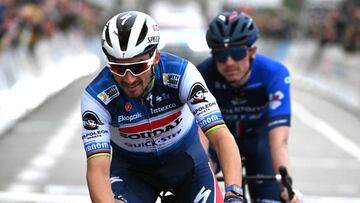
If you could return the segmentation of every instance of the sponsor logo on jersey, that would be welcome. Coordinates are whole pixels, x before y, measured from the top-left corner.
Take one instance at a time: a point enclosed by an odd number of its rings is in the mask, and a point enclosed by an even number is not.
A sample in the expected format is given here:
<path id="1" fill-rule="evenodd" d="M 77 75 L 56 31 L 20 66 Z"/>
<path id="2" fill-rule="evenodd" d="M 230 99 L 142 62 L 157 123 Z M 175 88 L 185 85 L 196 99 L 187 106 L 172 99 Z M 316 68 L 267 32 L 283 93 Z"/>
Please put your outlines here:
<path id="1" fill-rule="evenodd" d="M 158 135 L 169 131 L 173 129 L 179 125 L 182 121 L 184 119 L 180 117 L 181 113 L 182 112 L 177 112 L 173 114 L 161 119 L 153 121 L 154 122 L 149 123 L 145 123 L 128 127 L 122 127 L 118 129 L 121 137 L 132 139 L 149 138 L 155 137 Z"/>
<path id="2" fill-rule="evenodd" d="M 212 106 L 217 105 L 216 102 L 210 102 L 212 103 L 208 103 L 204 105 L 199 107 L 200 108 L 196 108 L 193 112 L 194 115 L 204 114 L 205 112 L 209 111 Z"/>
<path id="3" fill-rule="evenodd" d="M 86 153 L 88 157 L 94 154 L 99 153 L 110 153 L 110 143 L 108 142 L 93 142 L 85 144 L 85 147 Z"/>
<path id="4" fill-rule="evenodd" d="M 153 103 L 153 95 L 150 93 L 149 93 L 146 99 L 148 101 L 149 101 L 150 106 L 153 107 L 154 106 Z"/>
<path id="5" fill-rule="evenodd" d="M 207 202 L 208 198 L 210 197 L 211 191 L 210 189 L 207 189 L 203 186 L 193 201 L 194 203 Z"/>
<path id="6" fill-rule="evenodd" d="M 94 130 L 98 129 L 99 125 L 103 125 L 103 124 L 98 116 L 98 115 L 91 111 L 85 111 L 82 116 L 83 123 L 83 127 L 88 130 Z"/>
<path id="7" fill-rule="evenodd" d="M 125 110 L 128 112 L 130 112 L 132 108 L 132 106 L 130 102 L 126 102 L 124 106 Z"/>
<path id="8" fill-rule="evenodd" d="M 244 99 L 238 98 L 239 99 L 234 99 L 230 101 L 232 105 L 236 106 L 245 104 L 247 101 L 248 100 Z"/>
<path id="9" fill-rule="evenodd" d="M 160 145 L 173 138 L 181 132 L 181 129 L 179 129 L 176 133 L 166 136 L 160 138 L 155 140 L 151 140 L 143 142 L 137 143 L 129 143 L 125 142 L 124 144 L 129 147 L 139 148 L 144 147 L 150 147 Z"/>
<path id="10" fill-rule="evenodd" d="M 170 98 L 170 94 L 166 93 L 162 93 L 159 95 L 155 96 L 154 97 L 152 93 L 149 93 L 147 97 L 146 98 L 146 99 L 149 103 L 151 107 L 154 107 L 154 100 L 158 103 L 162 102 L 163 100 L 168 99 Z M 153 99 L 154 98 L 156 99 Z"/>
<path id="11" fill-rule="evenodd" d="M 282 102 L 281 101 L 284 97 L 284 95 L 282 91 L 277 91 L 273 94 L 271 94 L 269 95 L 269 99 L 270 103 L 269 101 L 270 108 L 273 110 L 276 109 L 281 106 Z"/>
<path id="12" fill-rule="evenodd" d="M 212 114 L 212 115 L 206 117 L 198 123 L 199 127 L 203 129 L 203 128 L 207 127 L 208 129 L 212 127 L 213 126 L 220 124 L 224 123 L 223 122 L 222 118 L 216 114 Z"/>
<path id="13" fill-rule="evenodd" d="M 192 104 L 197 104 L 203 102 L 209 102 L 206 100 L 205 93 L 208 92 L 204 86 L 201 83 L 197 82 L 191 88 L 190 93 L 188 97 L 188 100 L 192 100 L 191 103 Z"/>
<path id="14" fill-rule="evenodd" d="M 224 114 L 242 113 L 252 113 L 261 111 L 266 108 L 267 108 L 267 102 L 265 105 L 261 106 L 254 106 L 256 107 L 248 106 L 239 106 L 231 108 L 221 108 L 221 112 Z"/>
<path id="15" fill-rule="evenodd" d="M 178 88 L 179 81 L 180 79 L 180 75 L 176 74 L 168 73 L 164 73 L 163 76 L 163 81 L 164 85 L 174 88 Z"/>
<path id="16" fill-rule="evenodd" d="M 115 97 L 119 96 L 119 92 L 116 86 L 117 85 L 113 85 L 111 86 L 96 96 L 106 105 L 109 104 Z"/>
<path id="17" fill-rule="evenodd" d="M 86 139 L 88 140 L 93 139 L 99 137 L 100 137 L 104 134 L 109 134 L 109 131 L 107 130 L 98 130 L 96 131 L 92 131 L 83 135 L 82 138 L 83 139 L 87 138 Z"/>
<path id="18" fill-rule="evenodd" d="M 151 115 L 152 114 L 160 113 L 162 112 L 176 107 L 176 104 L 174 103 L 172 103 L 161 107 L 155 108 L 150 108 Z"/>
<path id="19" fill-rule="evenodd" d="M 140 112 L 136 112 L 138 113 L 127 116 L 122 115 L 118 116 L 118 122 L 129 121 L 130 121 L 130 122 L 139 118 L 143 116 L 142 115 Z"/>
<path id="20" fill-rule="evenodd" d="M 291 79 L 290 76 L 288 76 L 284 78 L 284 83 L 286 84 L 290 84 L 291 83 Z"/>

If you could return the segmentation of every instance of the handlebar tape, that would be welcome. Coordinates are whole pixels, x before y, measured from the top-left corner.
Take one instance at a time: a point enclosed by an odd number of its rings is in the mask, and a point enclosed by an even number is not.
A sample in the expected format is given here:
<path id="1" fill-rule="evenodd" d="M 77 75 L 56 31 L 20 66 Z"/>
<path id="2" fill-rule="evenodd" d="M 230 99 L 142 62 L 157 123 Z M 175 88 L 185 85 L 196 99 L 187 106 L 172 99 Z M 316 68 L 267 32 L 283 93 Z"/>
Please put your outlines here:
<path id="1" fill-rule="evenodd" d="M 292 188 L 292 180 L 290 176 L 288 174 L 287 170 L 284 166 L 280 166 L 279 171 L 281 175 L 282 176 L 281 181 L 283 185 L 287 190 L 289 195 L 289 200 L 292 200 L 295 194 Z"/>

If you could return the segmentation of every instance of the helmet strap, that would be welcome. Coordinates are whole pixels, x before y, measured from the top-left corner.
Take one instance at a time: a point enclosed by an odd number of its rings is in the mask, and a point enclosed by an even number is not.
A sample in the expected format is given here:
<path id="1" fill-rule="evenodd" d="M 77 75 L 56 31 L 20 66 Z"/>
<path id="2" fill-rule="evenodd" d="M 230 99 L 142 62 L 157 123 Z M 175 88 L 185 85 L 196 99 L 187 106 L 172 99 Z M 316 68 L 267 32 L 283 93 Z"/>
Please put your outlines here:
<path id="1" fill-rule="evenodd" d="M 151 80 L 150 81 L 146 87 L 144 91 L 144 94 L 146 94 L 151 91 L 151 90 L 154 86 L 155 82 L 155 68 L 158 62 L 159 62 L 160 56 L 160 52 L 156 50 L 155 50 L 156 52 L 155 61 L 151 68 L 151 72 L 152 72 L 151 76 Z"/>
<path id="2" fill-rule="evenodd" d="M 147 86 L 146 87 L 143 94 L 145 95 L 146 94 L 151 91 L 151 90 L 154 86 L 155 82 L 155 65 L 156 64 L 152 65 L 151 70 L 152 74 L 151 75 L 151 79 Z"/>

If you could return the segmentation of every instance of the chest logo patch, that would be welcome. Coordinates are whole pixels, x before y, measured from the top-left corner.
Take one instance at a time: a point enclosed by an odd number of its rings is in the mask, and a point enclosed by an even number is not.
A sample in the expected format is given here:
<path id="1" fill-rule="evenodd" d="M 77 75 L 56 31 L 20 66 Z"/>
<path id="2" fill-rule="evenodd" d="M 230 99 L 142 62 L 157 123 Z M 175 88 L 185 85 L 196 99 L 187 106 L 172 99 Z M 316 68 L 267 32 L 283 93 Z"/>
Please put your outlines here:
<path id="1" fill-rule="evenodd" d="M 105 105 L 109 104 L 115 97 L 119 96 L 119 92 L 116 86 L 117 85 L 113 85 L 109 87 L 99 94 L 97 96 Z"/>
<path id="2" fill-rule="evenodd" d="M 177 74 L 165 73 L 163 75 L 163 81 L 164 85 L 174 88 L 178 88 L 179 81 L 180 79 L 180 75 Z"/>
<path id="3" fill-rule="evenodd" d="M 132 106 L 130 102 L 126 102 L 124 106 L 125 110 L 128 112 L 130 112 L 132 108 Z"/>

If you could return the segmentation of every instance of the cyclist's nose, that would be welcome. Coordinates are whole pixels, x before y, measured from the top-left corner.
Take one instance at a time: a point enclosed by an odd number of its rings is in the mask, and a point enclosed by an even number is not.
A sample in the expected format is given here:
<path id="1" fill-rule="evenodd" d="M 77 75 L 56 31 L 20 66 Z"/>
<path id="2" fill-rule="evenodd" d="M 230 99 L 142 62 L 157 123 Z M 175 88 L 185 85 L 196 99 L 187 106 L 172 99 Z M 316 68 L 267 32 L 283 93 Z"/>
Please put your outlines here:
<path id="1" fill-rule="evenodd" d="M 125 75 L 124 75 L 123 79 L 127 84 L 131 84 L 136 80 L 136 76 L 133 75 L 130 71 L 126 71 Z"/>
<path id="2" fill-rule="evenodd" d="M 225 62 L 226 65 L 229 66 L 235 64 L 235 60 L 230 56 L 228 56 Z"/>

